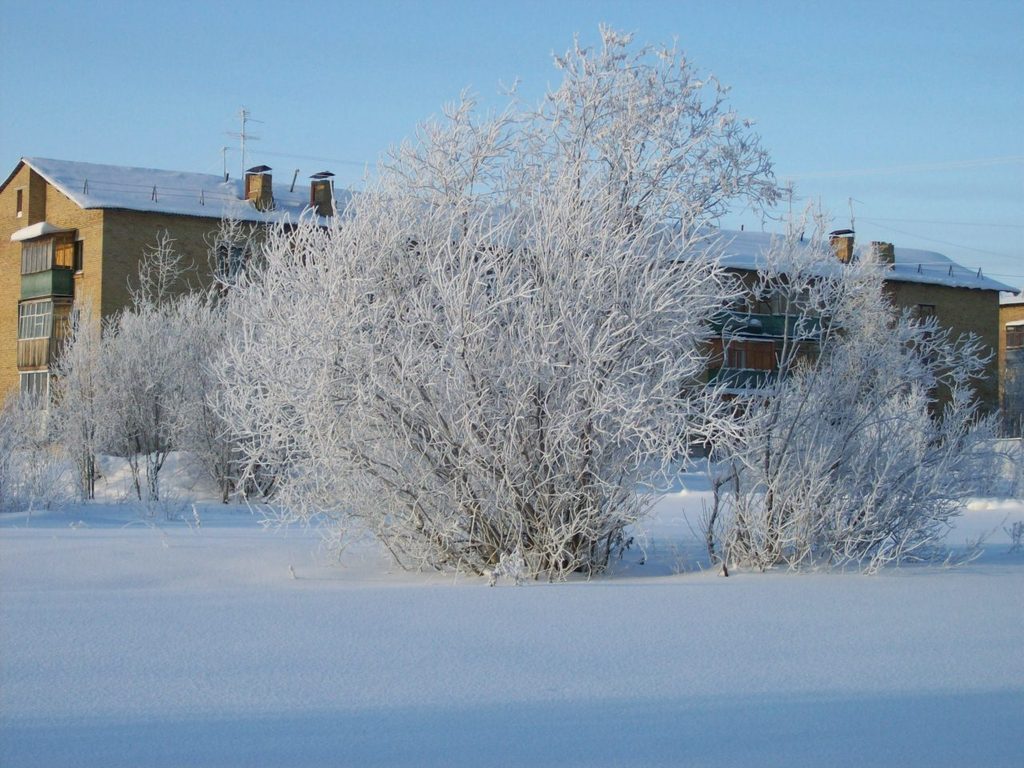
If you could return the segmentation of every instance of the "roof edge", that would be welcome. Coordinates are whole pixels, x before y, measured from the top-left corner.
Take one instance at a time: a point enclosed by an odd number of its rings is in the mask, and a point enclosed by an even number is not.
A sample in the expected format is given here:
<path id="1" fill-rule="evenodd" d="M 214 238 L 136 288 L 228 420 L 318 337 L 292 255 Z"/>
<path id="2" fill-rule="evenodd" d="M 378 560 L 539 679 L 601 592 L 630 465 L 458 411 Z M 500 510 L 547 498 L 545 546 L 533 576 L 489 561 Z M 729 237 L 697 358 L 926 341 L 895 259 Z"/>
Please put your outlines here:
<path id="1" fill-rule="evenodd" d="M 34 170 L 35 170 L 27 160 L 23 157 L 22 157 L 8 176 L 0 185 L 0 192 L 6 189 L 6 188 L 24 165 L 27 165 Z"/>

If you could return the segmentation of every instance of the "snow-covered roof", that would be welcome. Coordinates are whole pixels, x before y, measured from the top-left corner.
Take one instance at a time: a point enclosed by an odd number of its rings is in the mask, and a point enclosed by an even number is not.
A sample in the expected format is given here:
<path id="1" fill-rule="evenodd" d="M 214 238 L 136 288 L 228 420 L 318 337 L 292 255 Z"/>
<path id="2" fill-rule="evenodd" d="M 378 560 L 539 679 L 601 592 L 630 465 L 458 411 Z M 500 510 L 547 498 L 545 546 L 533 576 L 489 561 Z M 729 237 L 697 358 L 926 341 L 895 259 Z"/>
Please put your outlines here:
<path id="1" fill-rule="evenodd" d="M 936 252 L 900 247 L 895 247 L 895 264 L 885 277 L 891 281 L 919 283 L 982 290 L 1004 291 L 1016 294 L 1021 290 L 984 276 L 981 270 L 971 270 Z M 756 270 L 765 263 L 765 257 L 772 245 L 781 242 L 781 237 L 771 233 L 721 230 L 723 251 L 722 264 L 730 268 Z M 863 245 L 855 249 L 855 254 L 864 254 L 870 246 Z M 809 241 L 807 247 L 812 247 Z"/>
<path id="2" fill-rule="evenodd" d="M 11 241 L 22 241 L 44 236 L 49 235 L 58 234 L 63 232 L 74 231 L 59 227 L 44 221 L 23 228 L 16 231 L 10 237 Z"/>
<path id="3" fill-rule="evenodd" d="M 78 205 L 86 209 L 104 208 L 166 213 L 219 219 L 228 214 L 240 220 L 269 222 L 296 219 L 309 208 L 309 186 L 297 187 L 289 193 L 289 184 L 273 183 L 274 210 L 260 211 L 243 199 L 242 179 L 225 181 L 221 175 L 108 165 L 43 158 L 22 158 L 24 162 Z M 339 209 L 344 207 L 348 193 L 337 194 Z"/>

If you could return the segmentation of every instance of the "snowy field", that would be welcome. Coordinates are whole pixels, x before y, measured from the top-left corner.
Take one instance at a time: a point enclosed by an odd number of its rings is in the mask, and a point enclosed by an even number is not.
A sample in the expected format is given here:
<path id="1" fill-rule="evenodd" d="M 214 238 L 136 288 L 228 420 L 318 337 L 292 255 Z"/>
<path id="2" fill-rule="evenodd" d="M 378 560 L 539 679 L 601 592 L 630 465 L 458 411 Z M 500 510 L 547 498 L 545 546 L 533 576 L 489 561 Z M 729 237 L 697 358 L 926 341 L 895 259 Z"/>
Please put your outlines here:
<path id="1" fill-rule="evenodd" d="M 23 766 L 714 766 L 1018 766 L 1024 764 L 1024 555 L 1011 553 L 1003 526 L 1024 518 L 1024 503 L 988 499 L 974 502 L 948 543 L 956 549 L 989 532 L 985 554 L 962 568 L 911 567 L 867 577 L 855 574 L 735 574 L 727 580 L 702 570 L 693 524 L 705 494 L 697 489 L 664 498 L 650 524 L 645 551 L 633 549 L 612 575 L 591 581 L 487 588 L 483 580 L 395 572 L 370 544 L 359 547 L 338 567 L 321 548 L 316 530 L 265 530 L 246 508 L 203 501 L 202 490 L 178 491 L 180 521 L 141 517 L 136 506 L 108 502 L 125 490 L 116 471 L 104 491 L 109 501 L 39 513 L 0 516 L 0 767 Z"/>

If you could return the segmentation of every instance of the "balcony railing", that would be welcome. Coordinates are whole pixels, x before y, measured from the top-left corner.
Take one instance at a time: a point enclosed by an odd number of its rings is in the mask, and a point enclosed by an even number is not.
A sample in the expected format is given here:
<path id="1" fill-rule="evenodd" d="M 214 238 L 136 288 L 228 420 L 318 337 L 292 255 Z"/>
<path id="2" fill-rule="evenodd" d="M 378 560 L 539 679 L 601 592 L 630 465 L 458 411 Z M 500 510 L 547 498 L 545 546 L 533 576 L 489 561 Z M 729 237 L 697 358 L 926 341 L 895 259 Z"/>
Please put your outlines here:
<path id="1" fill-rule="evenodd" d="M 820 335 L 822 325 L 821 318 L 797 315 L 781 315 L 733 312 L 719 313 L 712 321 L 712 327 L 715 332 L 730 336 L 741 336 L 804 339 L 814 339 Z"/>
<path id="2" fill-rule="evenodd" d="M 72 269 L 60 267 L 48 270 L 22 275 L 21 282 L 21 300 L 51 296 L 60 296 L 69 297 L 73 295 L 74 280 Z"/>

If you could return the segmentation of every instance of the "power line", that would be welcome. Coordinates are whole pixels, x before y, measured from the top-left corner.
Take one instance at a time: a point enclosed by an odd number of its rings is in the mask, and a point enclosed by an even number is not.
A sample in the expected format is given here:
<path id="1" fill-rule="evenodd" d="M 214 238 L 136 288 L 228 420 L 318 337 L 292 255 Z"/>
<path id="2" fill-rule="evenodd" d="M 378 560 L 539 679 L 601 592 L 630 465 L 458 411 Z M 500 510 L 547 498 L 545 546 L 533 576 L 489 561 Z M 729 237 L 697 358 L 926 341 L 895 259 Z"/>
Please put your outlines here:
<path id="1" fill-rule="evenodd" d="M 929 237 L 915 233 L 879 224 L 873 225 L 885 230 L 894 232 L 912 237 L 953 247 L 985 254 L 1002 258 L 1011 258 L 1007 254 L 990 251 L 935 238 Z"/>
<path id="2" fill-rule="evenodd" d="M 907 219 L 876 217 L 869 217 L 861 216 L 861 221 L 876 222 L 891 222 L 914 223 L 941 225 L 970 226 L 989 228 L 1005 227 L 1006 228 L 1019 228 L 1024 229 L 1024 224 L 973 222 Z"/>
<path id="3" fill-rule="evenodd" d="M 290 153 L 260 150 L 261 154 L 280 157 L 331 163 L 356 166 L 361 167 L 365 167 L 372 164 L 366 161 L 359 161 L 311 156 L 301 155 Z"/>
<path id="4" fill-rule="evenodd" d="M 778 173 L 777 176 L 785 178 L 810 179 L 819 178 L 839 178 L 863 176 L 964 169 L 970 168 L 1017 164 L 1024 163 L 1024 155 L 1012 155 L 1006 156 L 934 163 L 915 164 L 831 171 L 825 171 L 798 173 Z"/>

